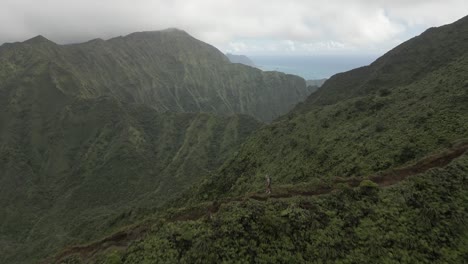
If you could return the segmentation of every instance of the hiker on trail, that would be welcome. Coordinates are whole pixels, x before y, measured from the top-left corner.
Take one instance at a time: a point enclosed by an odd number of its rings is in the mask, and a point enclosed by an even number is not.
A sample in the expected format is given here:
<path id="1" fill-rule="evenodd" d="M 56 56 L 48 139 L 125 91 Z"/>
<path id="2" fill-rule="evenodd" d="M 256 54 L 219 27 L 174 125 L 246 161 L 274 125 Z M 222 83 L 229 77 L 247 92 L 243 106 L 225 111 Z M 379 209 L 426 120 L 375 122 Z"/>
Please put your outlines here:
<path id="1" fill-rule="evenodd" d="M 265 175 L 266 181 L 266 192 L 267 194 L 271 194 L 271 179 L 269 175 L 267 175 L 269 174 Z"/>

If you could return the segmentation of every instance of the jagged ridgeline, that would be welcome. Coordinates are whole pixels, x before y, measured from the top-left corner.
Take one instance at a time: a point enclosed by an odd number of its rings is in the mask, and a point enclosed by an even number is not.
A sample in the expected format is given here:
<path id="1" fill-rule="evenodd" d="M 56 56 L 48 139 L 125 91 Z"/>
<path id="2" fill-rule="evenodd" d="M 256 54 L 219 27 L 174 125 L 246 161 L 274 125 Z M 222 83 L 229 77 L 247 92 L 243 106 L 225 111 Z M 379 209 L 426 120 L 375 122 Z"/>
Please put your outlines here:
<path id="1" fill-rule="evenodd" d="M 63 93 L 84 98 L 94 98 L 104 95 L 112 96 L 122 101 L 141 103 L 162 112 L 166 111 L 187 112 L 209 112 L 219 114 L 231 114 L 238 113 L 247 114 L 263 121 L 270 121 L 289 110 L 298 102 L 303 100 L 309 93 L 304 80 L 297 76 L 274 72 L 266 72 L 239 64 L 230 63 L 227 57 L 215 48 L 190 36 L 184 31 L 172 29 L 161 31 L 134 33 L 127 36 L 114 38 L 106 41 L 99 39 L 80 44 L 68 45 L 58 45 L 40 36 L 21 43 L 6 44 L 0 47 L 0 87 L 14 85 L 19 81 L 25 81 L 23 77 L 27 76 L 33 87 L 39 88 L 34 81 L 38 76 L 33 73 L 43 70 L 49 77 L 47 85 L 53 85 Z"/>

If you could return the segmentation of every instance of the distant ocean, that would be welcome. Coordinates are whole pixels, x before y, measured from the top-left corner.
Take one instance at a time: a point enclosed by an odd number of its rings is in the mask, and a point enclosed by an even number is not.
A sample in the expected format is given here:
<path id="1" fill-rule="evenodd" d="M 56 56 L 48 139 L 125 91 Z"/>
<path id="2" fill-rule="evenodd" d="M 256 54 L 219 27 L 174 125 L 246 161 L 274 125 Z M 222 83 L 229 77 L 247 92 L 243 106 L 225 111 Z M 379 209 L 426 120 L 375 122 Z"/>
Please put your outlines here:
<path id="1" fill-rule="evenodd" d="M 336 55 L 330 56 L 320 55 L 322 56 L 248 56 L 257 66 L 263 70 L 271 70 L 283 72 L 300 76 L 307 80 L 328 78 L 335 74 L 353 69 L 359 67 L 368 65 L 378 58 L 378 55 L 366 55 L 340 56 Z"/>

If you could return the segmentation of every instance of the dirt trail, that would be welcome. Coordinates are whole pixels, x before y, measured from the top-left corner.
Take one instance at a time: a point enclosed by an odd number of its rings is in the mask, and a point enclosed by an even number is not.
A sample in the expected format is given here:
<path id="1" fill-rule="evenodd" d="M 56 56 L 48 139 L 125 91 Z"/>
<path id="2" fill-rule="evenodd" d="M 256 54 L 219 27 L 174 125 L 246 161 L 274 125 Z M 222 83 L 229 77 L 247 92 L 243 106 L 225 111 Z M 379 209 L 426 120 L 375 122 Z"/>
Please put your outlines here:
<path id="1" fill-rule="evenodd" d="M 130 229 L 123 231 L 118 232 L 99 241 L 86 245 L 74 246 L 66 249 L 52 259 L 47 259 L 42 262 L 43 264 L 50 263 L 59 263 L 67 257 L 73 255 L 80 255 L 84 259 L 92 257 L 95 253 L 99 251 L 104 250 L 111 248 L 125 248 L 129 245 L 129 241 L 132 241 L 142 237 L 146 233 L 150 230 L 150 225 L 142 224 Z"/>
<path id="2" fill-rule="evenodd" d="M 413 175 L 422 173 L 434 168 L 438 168 L 446 166 L 453 160 L 464 154 L 468 149 L 468 142 L 456 145 L 455 146 L 440 153 L 428 156 L 414 164 L 404 167 L 376 174 L 372 176 L 348 179 L 344 178 L 336 178 L 333 182 L 332 186 L 336 186 L 336 184 L 346 184 L 351 187 L 357 187 L 363 179 L 368 179 L 383 187 L 391 186 Z M 67 248 L 53 258 L 45 260 L 43 263 L 59 263 L 68 256 L 77 255 L 84 259 L 89 259 L 98 252 L 111 248 L 125 248 L 134 240 L 142 238 L 150 229 L 151 224 L 145 223 L 123 231 L 118 232 L 99 241 L 87 245 L 75 246 Z M 204 217 L 208 217 L 217 212 L 222 204 L 224 204 L 252 199 L 260 201 L 265 201 L 269 199 L 275 199 L 288 198 L 296 196 L 314 196 L 327 194 L 333 191 L 337 187 L 323 187 L 311 190 L 287 190 L 286 192 L 267 195 L 263 194 L 251 194 L 246 196 L 227 199 L 221 201 L 217 201 L 206 207 L 187 210 L 174 215 L 166 220 L 174 222 L 196 220 Z"/>

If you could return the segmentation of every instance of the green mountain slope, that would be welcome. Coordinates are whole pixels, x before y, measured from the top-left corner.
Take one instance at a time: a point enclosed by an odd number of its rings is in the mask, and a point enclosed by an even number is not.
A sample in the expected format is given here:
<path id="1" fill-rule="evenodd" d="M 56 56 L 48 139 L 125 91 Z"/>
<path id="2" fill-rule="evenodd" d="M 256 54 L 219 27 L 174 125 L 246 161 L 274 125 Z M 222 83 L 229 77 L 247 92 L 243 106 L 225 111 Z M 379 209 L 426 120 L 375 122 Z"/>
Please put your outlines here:
<path id="1" fill-rule="evenodd" d="M 269 121 L 289 110 L 309 93 L 302 78 L 275 72 L 265 72 L 245 66 L 230 63 L 226 57 L 214 47 L 193 38 L 183 31 L 173 30 L 136 33 L 106 41 L 98 39 L 81 44 L 58 45 L 41 36 L 19 43 L 11 43 L 0 46 L 0 220 L 0 262 L 13 263 L 21 262 L 28 263 L 71 243 L 80 243 L 100 236 L 127 223 L 119 220 L 123 214 L 135 215 L 137 211 L 154 210 L 210 174 L 230 156 L 252 131 L 261 125 L 256 119 Z"/>
<path id="2" fill-rule="evenodd" d="M 114 38 L 107 41 L 96 39 L 86 43 L 71 45 L 58 45 L 40 36 L 21 43 L 6 44 L 0 47 L 0 87 L 18 82 L 26 72 L 33 70 L 37 67 L 46 67 L 50 78 L 50 85 L 55 85 L 65 93 L 84 98 L 94 98 L 104 95 L 111 96 L 123 101 L 141 103 L 149 106 L 160 112 L 170 111 L 183 112 L 208 112 L 220 114 L 232 114 L 236 113 L 249 114 L 263 121 L 269 121 L 288 111 L 297 103 L 306 98 L 309 93 L 302 78 L 277 72 L 266 72 L 240 64 L 233 64 L 217 49 L 192 37 L 183 31 L 174 29 L 162 31 L 134 33 L 127 36 Z"/>
<path id="3" fill-rule="evenodd" d="M 251 117 L 240 115 L 222 117 L 204 113 L 160 113 L 146 106 L 122 102 L 110 97 L 102 97 L 95 99 L 85 99 L 69 96 L 49 83 L 51 78 L 45 65 L 39 73 L 36 67 L 22 76 L 22 82 L 0 90 L 0 242 L 0 263 L 30 262 L 42 254 L 50 253 L 67 244 L 86 241 L 112 228 L 119 214 L 140 208 L 156 208 L 216 169 L 238 146 L 251 132 L 259 127 L 260 123 Z M 35 78 L 28 78 L 28 74 L 33 74 Z M 36 89 L 30 82 L 40 87 Z"/>
<path id="4" fill-rule="evenodd" d="M 448 86 L 442 83 L 449 78 L 459 82 L 465 81 L 458 72 L 465 67 L 464 60 L 467 48 L 466 42 L 468 39 L 466 35 L 467 30 L 468 16 L 454 23 L 437 28 L 430 28 L 422 34 L 396 47 L 367 67 L 363 67 L 335 75 L 326 82 L 320 92 L 310 97 L 306 103 L 294 112 L 306 111 L 316 106 L 333 104 L 344 99 L 348 99 L 370 94 L 385 94 L 387 89 L 392 89 L 396 87 L 402 87 L 417 82 L 421 82 L 431 75 L 435 78 L 439 76 L 440 87 Z M 442 70 L 450 70 L 445 68 L 453 69 L 452 76 L 444 78 Z"/>
<path id="5" fill-rule="evenodd" d="M 290 198 L 261 201 L 251 199 L 223 204 L 215 214 L 207 214 L 196 220 L 182 220 L 159 222 L 152 227 L 149 233 L 126 249 L 118 251 L 115 247 L 83 259 L 81 254 L 67 256 L 62 261 L 66 263 L 257 263 L 463 263 L 467 258 L 468 231 L 466 227 L 468 187 L 468 156 L 465 154 L 444 168 L 434 169 L 411 178 L 392 187 L 380 189 L 371 182 L 364 182 L 357 188 L 344 187 L 327 195 L 317 196 L 298 196 Z"/>
<path id="6" fill-rule="evenodd" d="M 468 17 L 456 23 L 427 31 L 421 35 L 399 46 L 368 66 L 333 76 L 324 86 L 287 115 L 268 126 L 262 128 L 249 138 L 237 155 L 223 165 L 219 173 L 209 181 L 201 191 L 202 196 L 212 192 L 213 196 L 230 192 L 239 194 L 261 188 L 265 174 L 269 174 L 276 183 L 326 182 L 333 176 L 348 177 L 366 175 L 407 164 L 436 150 L 446 147 L 458 139 L 468 138 L 468 47 L 466 39 L 468 32 Z"/>

